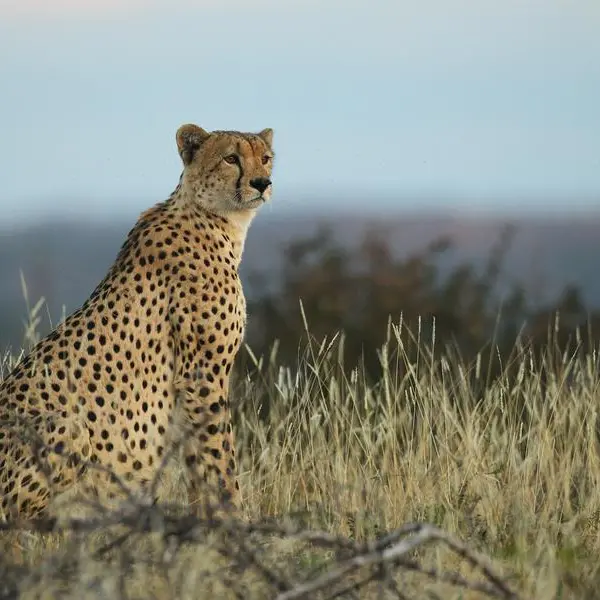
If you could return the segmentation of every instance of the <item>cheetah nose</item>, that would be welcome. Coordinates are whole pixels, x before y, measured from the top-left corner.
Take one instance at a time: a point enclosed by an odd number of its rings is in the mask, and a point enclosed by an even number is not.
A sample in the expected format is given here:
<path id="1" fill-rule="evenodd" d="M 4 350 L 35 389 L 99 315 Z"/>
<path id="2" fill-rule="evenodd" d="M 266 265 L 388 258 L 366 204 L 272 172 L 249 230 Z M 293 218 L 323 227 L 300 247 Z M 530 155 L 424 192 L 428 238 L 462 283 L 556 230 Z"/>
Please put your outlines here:
<path id="1" fill-rule="evenodd" d="M 262 177 L 253 179 L 249 181 L 250 186 L 257 190 L 262 194 L 272 183 L 270 179 Z"/>

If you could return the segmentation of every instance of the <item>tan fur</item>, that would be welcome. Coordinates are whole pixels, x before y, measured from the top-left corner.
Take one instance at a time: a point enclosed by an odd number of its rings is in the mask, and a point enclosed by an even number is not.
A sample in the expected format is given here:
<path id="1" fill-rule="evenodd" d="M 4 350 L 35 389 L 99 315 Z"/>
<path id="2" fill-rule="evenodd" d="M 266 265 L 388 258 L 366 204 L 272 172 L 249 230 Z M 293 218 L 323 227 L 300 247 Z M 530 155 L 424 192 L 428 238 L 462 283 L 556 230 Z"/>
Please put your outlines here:
<path id="1" fill-rule="evenodd" d="M 184 165 L 180 183 L 168 200 L 143 213 L 128 236 L 113 266 L 85 303 L 36 346 L 0 384 L 0 498 L 5 518 L 28 518 L 45 512 L 52 497 L 71 489 L 76 482 L 90 481 L 95 488 L 107 486 L 106 468 L 129 486 L 143 486 L 152 480 L 172 441 L 181 438 L 182 427 L 188 432 L 183 443 L 183 455 L 189 476 L 189 500 L 193 503 L 202 500 L 201 482 L 217 480 L 224 499 L 239 503 L 233 434 L 231 426 L 228 393 L 231 367 L 243 337 L 246 317 L 245 301 L 238 271 L 247 229 L 257 210 L 271 196 L 272 132 L 269 128 L 257 134 L 218 131 L 211 134 L 194 125 L 183 125 L 176 134 L 177 146 Z"/>

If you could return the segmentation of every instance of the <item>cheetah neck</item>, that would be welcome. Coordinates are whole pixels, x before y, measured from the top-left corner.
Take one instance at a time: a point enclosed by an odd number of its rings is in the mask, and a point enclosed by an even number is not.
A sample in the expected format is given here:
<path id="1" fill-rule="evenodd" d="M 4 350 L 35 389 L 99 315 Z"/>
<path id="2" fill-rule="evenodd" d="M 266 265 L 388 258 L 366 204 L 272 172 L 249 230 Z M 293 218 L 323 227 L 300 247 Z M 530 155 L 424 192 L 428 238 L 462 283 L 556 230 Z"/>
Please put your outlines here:
<path id="1" fill-rule="evenodd" d="M 229 235 L 236 243 L 240 245 L 240 254 L 243 249 L 250 225 L 256 213 L 256 210 L 247 210 L 243 211 L 230 212 L 219 215 L 228 223 L 228 227 L 230 230 Z"/>
<path id="2" fill-rule="evenodd" d="M 218 228 L 228 239 L 231 244 L 236 260 L 238 267 L 241 260 L 249 227 L 256 213 L 255 209 L 249 210 L 218 212 L 190 201 L 183 192 L 179 185 L 170 198 L 168 204 L 170 204 L 172 210 L 179 211 L 190 214 L 203 221 L 208 220 L 218 223 Z"/>
<path id="3" fill-rule="evenodd" d="M 207 214 L 218 219 L 222 231 L 226 234 L 230 241 L 238 266 L 241 261 L 248 230 L 255 215 L 255 210 L 242 211 L 219 213 L 206 211 Z"/>

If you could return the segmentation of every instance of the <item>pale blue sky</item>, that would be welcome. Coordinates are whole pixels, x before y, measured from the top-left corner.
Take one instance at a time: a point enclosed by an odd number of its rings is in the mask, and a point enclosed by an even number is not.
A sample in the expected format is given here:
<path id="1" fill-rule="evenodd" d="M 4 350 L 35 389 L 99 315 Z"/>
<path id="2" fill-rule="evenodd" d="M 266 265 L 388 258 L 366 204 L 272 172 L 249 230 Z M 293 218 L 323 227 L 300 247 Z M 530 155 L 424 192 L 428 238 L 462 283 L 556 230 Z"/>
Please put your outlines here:
<path id="1" fill-rule="evenodd" d="M 0 0 L 0 80 L 2 84 L 0 119 L 0 210 L 4 221 L 42 216 L 133 214 L 168 196 L 181 172 L 173 135 L 180 123 L 192 121 L 208 129 L 275 129 L 276 166 L 274 199 L 276 210 L 314 205 L 319 193 L 342 208 L 349 204 L 343 195 L 397 198 L 398 207 L 416 208 L 413 198 L 435 196 L 486 209 L 503 197 L 517 207 L 525 196 L 529 205 L 571 201 L 600 205 L 600 2 L 596 0 L 369 0 L 255 0 L 55 0 Z"/>

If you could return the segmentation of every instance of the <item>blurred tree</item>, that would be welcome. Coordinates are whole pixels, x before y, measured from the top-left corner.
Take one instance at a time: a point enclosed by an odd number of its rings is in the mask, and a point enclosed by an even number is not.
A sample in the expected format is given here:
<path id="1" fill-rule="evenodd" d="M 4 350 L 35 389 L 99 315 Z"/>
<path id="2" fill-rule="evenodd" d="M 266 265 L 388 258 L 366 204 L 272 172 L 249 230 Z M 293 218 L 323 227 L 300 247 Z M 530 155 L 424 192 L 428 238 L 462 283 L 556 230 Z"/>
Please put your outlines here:
<path id="1" fill-rule="evenodd" d="M 401 324 L 426 345 L 434 340 L 437 349 L 451 344 L 465 362 L 474 361 L 478 355 L 486 378 L 508 367 L 517 340 L 538 352 L 549 342 L 549 325 L 558 310 L 562 322 L 560 336 L 551 338 L 558 348 L 573 342 L 575 329 L 600 321 L 600 315 L 587 315 L 578 289 L 571 287 L 553 304 L 542 309 L 532 310 L 521 286 L 502 281 L 503 263 L 515 234 L 515 228 L 507 225 L 491 249 L 482 269 L 469 264 L 458 264 L 449 270 L 440 268 L 440 258 L 453 250 L 452 239 L 442 238 L 407 257 L 401 258 L 394 255 L 389 231 L 369 228 L 355 249 L 350 250 L 337 243 L 331 229 L 323 227 L 313 236 L 289 242 L 283 250 L 284 262 L 280 288 L 270 289 L 255 280 L 254 285 L 259 291 L 257 298 L 250 303 L 249 344 L 257 352 L 266 352 L 276 338 L 279 342 L 279 356 L 290 365 L 296 361 L 307 335 L 304 316 L 311 336 L 318 342 L 340 330 L 345 334 L 344 352 L 346 365 L 364 364 L 367 371 L 376 374 L 381 366 L 377 351 L 385 340 L 389 321 Z M 412 347 L 413 358 L 419 350 L 416 342 Z M 590 343 L 593 337 L 589 330 L 585 339 Z M 398 357 L 390 356 L 388 360 L 397 361 Z"/>

